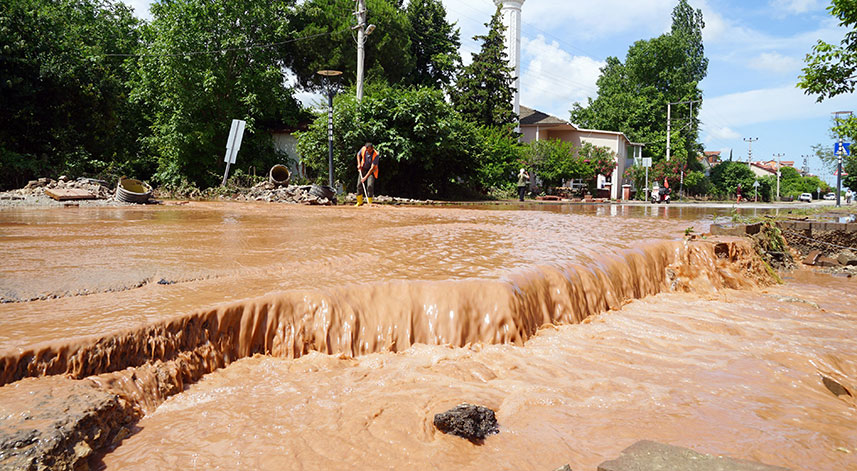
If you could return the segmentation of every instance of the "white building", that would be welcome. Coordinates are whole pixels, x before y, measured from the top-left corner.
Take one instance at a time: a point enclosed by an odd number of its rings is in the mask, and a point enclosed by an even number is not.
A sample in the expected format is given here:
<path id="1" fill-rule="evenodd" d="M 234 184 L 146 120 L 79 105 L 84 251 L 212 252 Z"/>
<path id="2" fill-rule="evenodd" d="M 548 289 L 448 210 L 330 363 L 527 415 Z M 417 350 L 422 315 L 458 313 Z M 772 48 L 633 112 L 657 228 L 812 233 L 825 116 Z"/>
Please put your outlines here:
<path id="1" fill-rule="evenodd" d="M 520 114 L 520 128 L 523 135 L 522 142 L 527 143 L 542 140 L 558 140 L 570 143 L 578 147 L 585 143 L 607 148 L 616 155 L 616 167 L 610 177 L 600 176 L 597 183 L 598 188 L 609 188 L 611 199 L 622 199 L 623 176 L 626 169 L 634 165 L 636 159 L 641 159 L 643 144 L 631 142 L 623 133 L 618 132 L 586 129 L 580 128 L 569 122 L 536 110 L 522 106 Z"/>

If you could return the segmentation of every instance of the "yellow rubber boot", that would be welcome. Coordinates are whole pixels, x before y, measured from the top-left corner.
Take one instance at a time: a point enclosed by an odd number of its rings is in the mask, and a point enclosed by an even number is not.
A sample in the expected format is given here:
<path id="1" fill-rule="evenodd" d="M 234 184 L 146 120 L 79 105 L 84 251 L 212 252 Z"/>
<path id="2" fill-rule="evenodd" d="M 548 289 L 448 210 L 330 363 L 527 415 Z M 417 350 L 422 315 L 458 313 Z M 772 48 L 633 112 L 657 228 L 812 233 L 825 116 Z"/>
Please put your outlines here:
<path id="1" fill-rule="evenodd" d="M 357 195 L 356 198 L 357 198 L 357 202 L 354 207 L 358 207 L 363 205 L 363 199 L 364 199 L 363 195 Z M 371 203 L 371 200 L 370 201 Z"/>
<path id="2" fill-rule="evenodd" d="M 369 205 L 372 205 L 373 201 L 373 198 L 372 197 L 368 197 L 367 200 Z"/>

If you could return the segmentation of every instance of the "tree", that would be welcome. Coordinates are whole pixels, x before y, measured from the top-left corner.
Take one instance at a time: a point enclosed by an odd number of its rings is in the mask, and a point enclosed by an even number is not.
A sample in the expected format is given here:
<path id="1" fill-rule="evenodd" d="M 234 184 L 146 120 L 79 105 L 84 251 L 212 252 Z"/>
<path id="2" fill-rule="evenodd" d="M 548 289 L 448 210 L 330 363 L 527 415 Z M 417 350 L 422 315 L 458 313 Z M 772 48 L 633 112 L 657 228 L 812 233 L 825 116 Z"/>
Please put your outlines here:
<path id="1" fill-rule="evenodd" d="M 755 180 L 755 176 L 749 166 L 745 163 L 734 161 L 727 161 L 719 164 L 712 169 L 710 179 L 717 193 L 721 197 L 728 198 L 735 194 L 738 184 L 740 184 L 745 195 L 750 191 Z"/>
<path id="2" fill-rule="evenodd" d="M 482 41 L 481 52 L 472 55 L 472 63 L 465 67 L 458 79 L 455 90 L 451 94 L 451 98 L 456 108 L 462 115 L 476 123 L 489 126 L 500 126 L 517 123 L 518 117 L 514 112 L 512 103 L 514 94 L 512 73 L 505 50 L 503 37 L 506 29 L 502 23 L 499 7 L 488 23 L 484 25 L 489 29 L 487 36 L 475 36 L 473 40 Z"/>
<path id="3" fill-rule="evenodd" d="M 411 52 L 415 61 L 415 68 L 412 83 L 423 86 L 446 86 L 452 83 L 455 73 L 460 66 L 461 60 L 458 50 L 460 46 L 460 32 L 453 24 L 449 24 L 446 20 L 446 10 L 440 0 L 411 0 L 407 7 L 407 16 L 412 30 L 411 39 Z"/>
<path id="4" fill-rule="evenodd" d="M 0 10 L 0 134 L 0 187 L 20 186 L 34 176 L 57 176 L 66 172 L 71 176 L 112 171 L 145 171 L 152 166 L 138 155 L 138 138 L 142 128 L 139 110 L 127 101 L 128 89 L 124 82 L 123 57 L 105 57 L 105 54 L 132 54 L 139 44 L 138 22 L 125 4 L 88 0 L 5 0 Z"/>
<path id="5" fill-rule="evenodd" d="M 477 126 L 463 119 L 444 98 L 443 91 L 429 87 L 396 88 L 382 83 L 371 83 L 366 86 L 364 99 L 358 104 L 353 93 L 340 94 L 334 101 L 334 140 L 335 176 L 350 192 L 356 188 L 355 154 L 365 141 L 372 141 L 381 154 L 380 174 L 377 191 L 390 195 L 424 198 L 457 197 L 477 188 L 479 159 L 484 146 Z M 311 176 L 326 177 L 328 169 L 327 156 L 327 114 L 320 114 L 305 133 L 299 133 L 298 151 L 304 158 Z"/>
<path id="6" fill-rule="evenodd" d="M 857 4 L 852 0 L 833 0 L 828 10 L 833 16 L 840 20 L 840 26 L 850 29 L 838 46 L 819 40 L 805 59 L 806 66 L 803 70 L 803 75 L 799 77 L 798 86 L 803 89 L 806 94 L 817 95 L 817 102 L 842 94 L 854 92 L 857 81 Z"/>
<path id="7" fill-rule="evenodd" d="M 298 6 L 289 23 L 290 37 L 309 39 L 286 44 L 278 50 L 286 64 L 296 76 L 298 84 L 304 88 L 319 90 L 322 83 L 316 71 L 324 69 L 334 69 L 342 71 L 341 83 L 347 87 L 356 83 L 356 34 L 351 28 L 355 25 L 354 0 L 306 0 Z M 411 28 L 406 12 L 400 8 L 400 3 L 387 0 L 367 0 L 367 22 L 376 25 L 376 29 L 365 41 L 365 64 L 367 81 L 382 80 L 392 84 L 410 84 L 414 74 L 414 58 L 412 52 Z"/>
<path id="8" fill-rule="evenodd" d="M 708 61 L 705 57 L 702 36 L 704 25 L 701 11 L 692 9 L 686 0 L 680 0 L 674 11 L 671 32 L 648 40 L 637 41 L 629 49 L 624 63 L 615 57 L 608 57 L 597 83 L 598 98 L 589 100 L 586 106 L 575 102 L 571 111 L 571 120 L 585 127 L 623 132 L 633 141 L 646 143 L 643 154 L 658 160 L 665 158 L 666 138 L 667 104 L 702 99 L 699 84 L 707 74 Z M 682 161 L 693 166 L 698 165 L 696 158 L 701 147 L 698 143 L 698 116 L 701 103 L 690 105 L 672 105 L 672 118 L 671 153 Z"/>
<path id="9" fill-rule="evenodd" d="M 275 48 L 257 46 L 283 41 L 283 19 L 290 14 L 294 0 L 251 0 L 240 2 L 225 0 L 175 0 L 152 4 L 153 22 L 145 31 L 145 54 L 137 59 L 131 80 L 134 100 L 145 105 L 151 121 L 151 135 L 144 139 L 147 149 L 158 157 L 157 181 L 175 184 L 185 177 L 198 184 L 209 185 L 215 183 L 223 168 L 223 152 L 232 118 L 248 121 L 238 165 L 246 169 L 251 165 L 263 168 L 282 159 L 274 151 L 267 128 L 272 125 L 297 125 L 300 118 L 300 106 L 284 83 L 283 62 Z"/>
<path id="10" fill-rule="evenodd" d="M 481 141 L 477 164 L 477 179 L 478 189 L 484 192 L 492 188 L 503 189 L 511 189 L 515 184 L 514 179 L 518 169 L 525 166 L 525 153 L 527 148 L 519 143 L 517 137 L 510 128 L 501 128 L 486 126 L 481 126 L 479 130 Z"/>

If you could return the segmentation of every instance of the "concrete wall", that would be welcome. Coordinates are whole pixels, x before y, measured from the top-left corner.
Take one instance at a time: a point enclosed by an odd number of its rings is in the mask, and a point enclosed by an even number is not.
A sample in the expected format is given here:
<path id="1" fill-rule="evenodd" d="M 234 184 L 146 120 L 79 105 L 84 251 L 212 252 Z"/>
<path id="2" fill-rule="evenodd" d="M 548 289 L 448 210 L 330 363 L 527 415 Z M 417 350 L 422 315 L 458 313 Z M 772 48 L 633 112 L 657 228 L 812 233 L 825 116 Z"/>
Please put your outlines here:
<path id="1" fill-rule="evenodd" d="M 288 166 L 293 176 L 305 177 L 305 172 L 302 164 L 300 164 L 302 159 L 298 153 L 296 148 L 297 144 L 297 139 L 292 133 L 272 133 L 272 139 L 275 149 L 286 153 L 292 160 Z M 268 168 L 263 171 L 267 172 Z"/>

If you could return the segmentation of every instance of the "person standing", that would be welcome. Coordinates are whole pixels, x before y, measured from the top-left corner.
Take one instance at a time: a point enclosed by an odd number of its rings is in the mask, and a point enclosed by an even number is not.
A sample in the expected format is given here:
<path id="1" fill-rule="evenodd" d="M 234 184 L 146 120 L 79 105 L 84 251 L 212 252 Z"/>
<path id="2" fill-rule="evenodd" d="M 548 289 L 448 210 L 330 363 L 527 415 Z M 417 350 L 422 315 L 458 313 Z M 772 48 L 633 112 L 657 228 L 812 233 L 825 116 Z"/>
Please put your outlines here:
<path id="1" fill-rule="evenodd" d="M 736 191 L 737 203 L 741 203 L 742 197 L 742 187 L 740 183 L 738 183 L 737 186 Z"/>
<path id="2" fill-rule="evenodd" d="M 375 150 L 371 142 L 366 142 L 357 154 L 357 167 L 359 174 L 357 185 L 357 202 L 355 206 L 359 206 L 363 205 L 364 199 L 364 192 L 369 204 L 371 204 L 374 196 L 374 187 L 375 181 L 378 177 L 378 163 L 381 155 Z"/>
<path id="3" fill-rule="evenodd" d="M 521 168 L 518 175 L 518 179 L 517 186 L 519 201 L 523 203 L 526 190 L 527 185 L 528 187 L 530 177 L 523 167 Z"/>

